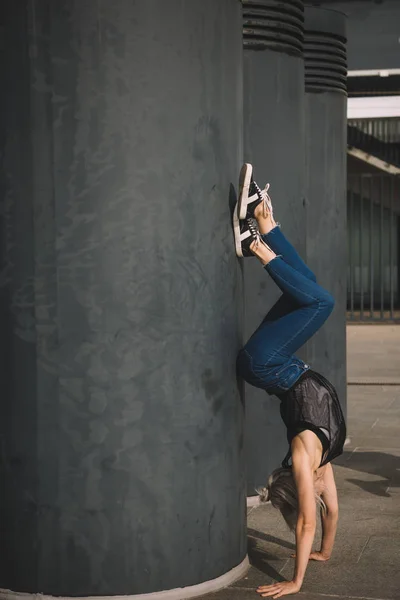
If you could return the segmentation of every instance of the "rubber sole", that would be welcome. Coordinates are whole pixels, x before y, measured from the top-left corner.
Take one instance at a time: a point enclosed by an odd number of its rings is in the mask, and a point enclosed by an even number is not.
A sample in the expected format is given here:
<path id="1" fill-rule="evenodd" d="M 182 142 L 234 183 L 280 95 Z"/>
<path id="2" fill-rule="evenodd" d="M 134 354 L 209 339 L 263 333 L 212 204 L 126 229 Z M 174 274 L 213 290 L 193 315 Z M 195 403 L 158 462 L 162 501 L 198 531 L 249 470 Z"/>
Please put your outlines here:
<path id="1" fill-rule="evenodd" d="M 241 220 L 245 219 L 247 211 L 249 188 L 250 187 L 253 168 L 251 164 L 246 163 L 242 166 L 239 178 L 239 189 L 238 212 L 237 210 L 238 218 Z"/>
<path id="2" fill-rule="evenodd" d="M 239 203 L 237 203 L 233 214 L 233 226 L 235 242 L 236 255 L 241 258 L 243 258 L 242 248 L 240 236 L 240 222 L 238 217 L 238 213 Z"/>

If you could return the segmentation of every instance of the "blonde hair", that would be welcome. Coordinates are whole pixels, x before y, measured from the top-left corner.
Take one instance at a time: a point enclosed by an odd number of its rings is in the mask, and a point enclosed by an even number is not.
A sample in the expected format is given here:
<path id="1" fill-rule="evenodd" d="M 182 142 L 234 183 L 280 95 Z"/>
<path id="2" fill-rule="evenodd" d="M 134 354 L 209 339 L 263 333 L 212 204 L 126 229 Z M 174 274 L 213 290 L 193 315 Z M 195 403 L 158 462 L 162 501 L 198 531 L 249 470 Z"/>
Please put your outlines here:
<path id="1" fill-rule="evenodd" d="M 270 476 L 266 487 L 256 489 L 262 503 L 270 501 L 275 508 L 279 509 L 286 523 L 291 531 L 295 531 L 298 514 L 298 494 L 291 467 L 287 468 L 280 467 L 274 470 Z M 315 493 L 316 504 L 324 511 L 326 511 L 326 505 L 319 495 Z"/>

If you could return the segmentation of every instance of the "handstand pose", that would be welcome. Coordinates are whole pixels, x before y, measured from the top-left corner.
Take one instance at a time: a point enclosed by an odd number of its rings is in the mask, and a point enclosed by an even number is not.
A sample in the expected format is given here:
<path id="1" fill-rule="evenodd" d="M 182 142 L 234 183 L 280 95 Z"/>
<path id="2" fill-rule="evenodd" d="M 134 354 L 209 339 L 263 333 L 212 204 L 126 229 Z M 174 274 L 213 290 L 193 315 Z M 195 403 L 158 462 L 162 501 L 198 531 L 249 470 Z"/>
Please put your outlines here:
<path id="1" fill-rule="evenodd" d="M 324 561 L 330 558 L 336 533 L 338 514 L 337 492 L 330 461 L 342 453 L 346 435 L 345 421 L 334 387 L 321 375 L 312 369 L 294 354 L 322 325 L 331 313 L 334 303 L 332 296 L 316 282 L 316 278 L 286 238 L 274 219 L 271 200 L 268 194 L 269 185 L 262 191 L 252 178 L 252 165 L 246 163 L 241 170 L 239 199 L 234 214 L 234 230 L 237 255 L 241 257 L 257 256 L 268 273 L 282 291 L 282 295 L 240 352 L 237 359 L 238 372 L 247 382 L 280 398 L 280 412 L 287 429 L 289 449 L 281 468 L 276 469 L 269 478 L 267 486 L 258 491 L 261 501 L 270 500 L 273 506 L 279 509 L 291 530 L 295 531 L 296 541 L 295 567 L 293 580 L 260 587 L 256 590 L 263 596 L 279 597 L 300 591 L 309 559 Z M 317 552 L 311 552 L 316 528 L 316 503 L 320 506 L 323 533 L 321 549 Z"/>

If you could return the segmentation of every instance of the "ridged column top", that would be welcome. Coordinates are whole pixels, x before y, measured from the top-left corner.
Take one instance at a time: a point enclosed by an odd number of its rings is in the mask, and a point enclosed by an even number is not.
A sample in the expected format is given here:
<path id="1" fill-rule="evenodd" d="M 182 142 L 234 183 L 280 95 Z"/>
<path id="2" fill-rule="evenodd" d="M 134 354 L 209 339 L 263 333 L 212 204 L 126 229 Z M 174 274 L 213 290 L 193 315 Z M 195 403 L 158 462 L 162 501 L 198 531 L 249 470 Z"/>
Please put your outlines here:
<path id="1" fill-rule="evenodd" d="M 304 6 L 302 0 L 288 0 L 284 1 L 272 0 L 242 0 L 243 8 L 243 38 L 244 48 L 258 50 L 271 49 L 277 51 L 301 56 L 303 52 L 304 32 Z"/>
<path id="2" fill-rule="evenodd" d="M 306 7 L 305 14 L 304 48 L 305 68 L 305 87 L 307 92 L 335 92 L 347 94 L 347 86 L 346 15 L 336 10 Z"/>

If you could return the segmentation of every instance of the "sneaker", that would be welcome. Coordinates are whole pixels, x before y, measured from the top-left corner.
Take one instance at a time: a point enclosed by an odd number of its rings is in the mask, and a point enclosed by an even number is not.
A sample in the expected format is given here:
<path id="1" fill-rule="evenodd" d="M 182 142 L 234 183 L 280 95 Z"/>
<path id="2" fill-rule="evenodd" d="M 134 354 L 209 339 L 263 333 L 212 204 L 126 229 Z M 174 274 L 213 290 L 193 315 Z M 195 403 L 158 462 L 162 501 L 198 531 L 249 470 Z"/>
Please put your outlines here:
<path id="1" fill-rule="evenodd" d="M 250 246 L 254 240 L 258 244 L 261 240 L 258 228 L 255 222 L 249 219 L 239 220 L 235 209 L 233 220 L 236 254 L 240 257 L 249 257 L 254 255 L 250 249 Z"/>
<path id="2" fill-rule="evenodd" d="M 241 170 L 239 180 L 239 196 L 237 212 L 240 220 L 251 218 L 254 218 L 254 212 L 257 206 L 263 201 L 264 214 L 265 218 L 269 214 L 273 220 L 273 210 L 271 198 L 269 197 L 268 192 L 270 186 L 269 182 L 262 191 L 252 177 L 253 168 L 251 164 L 245 163 Z"/>

